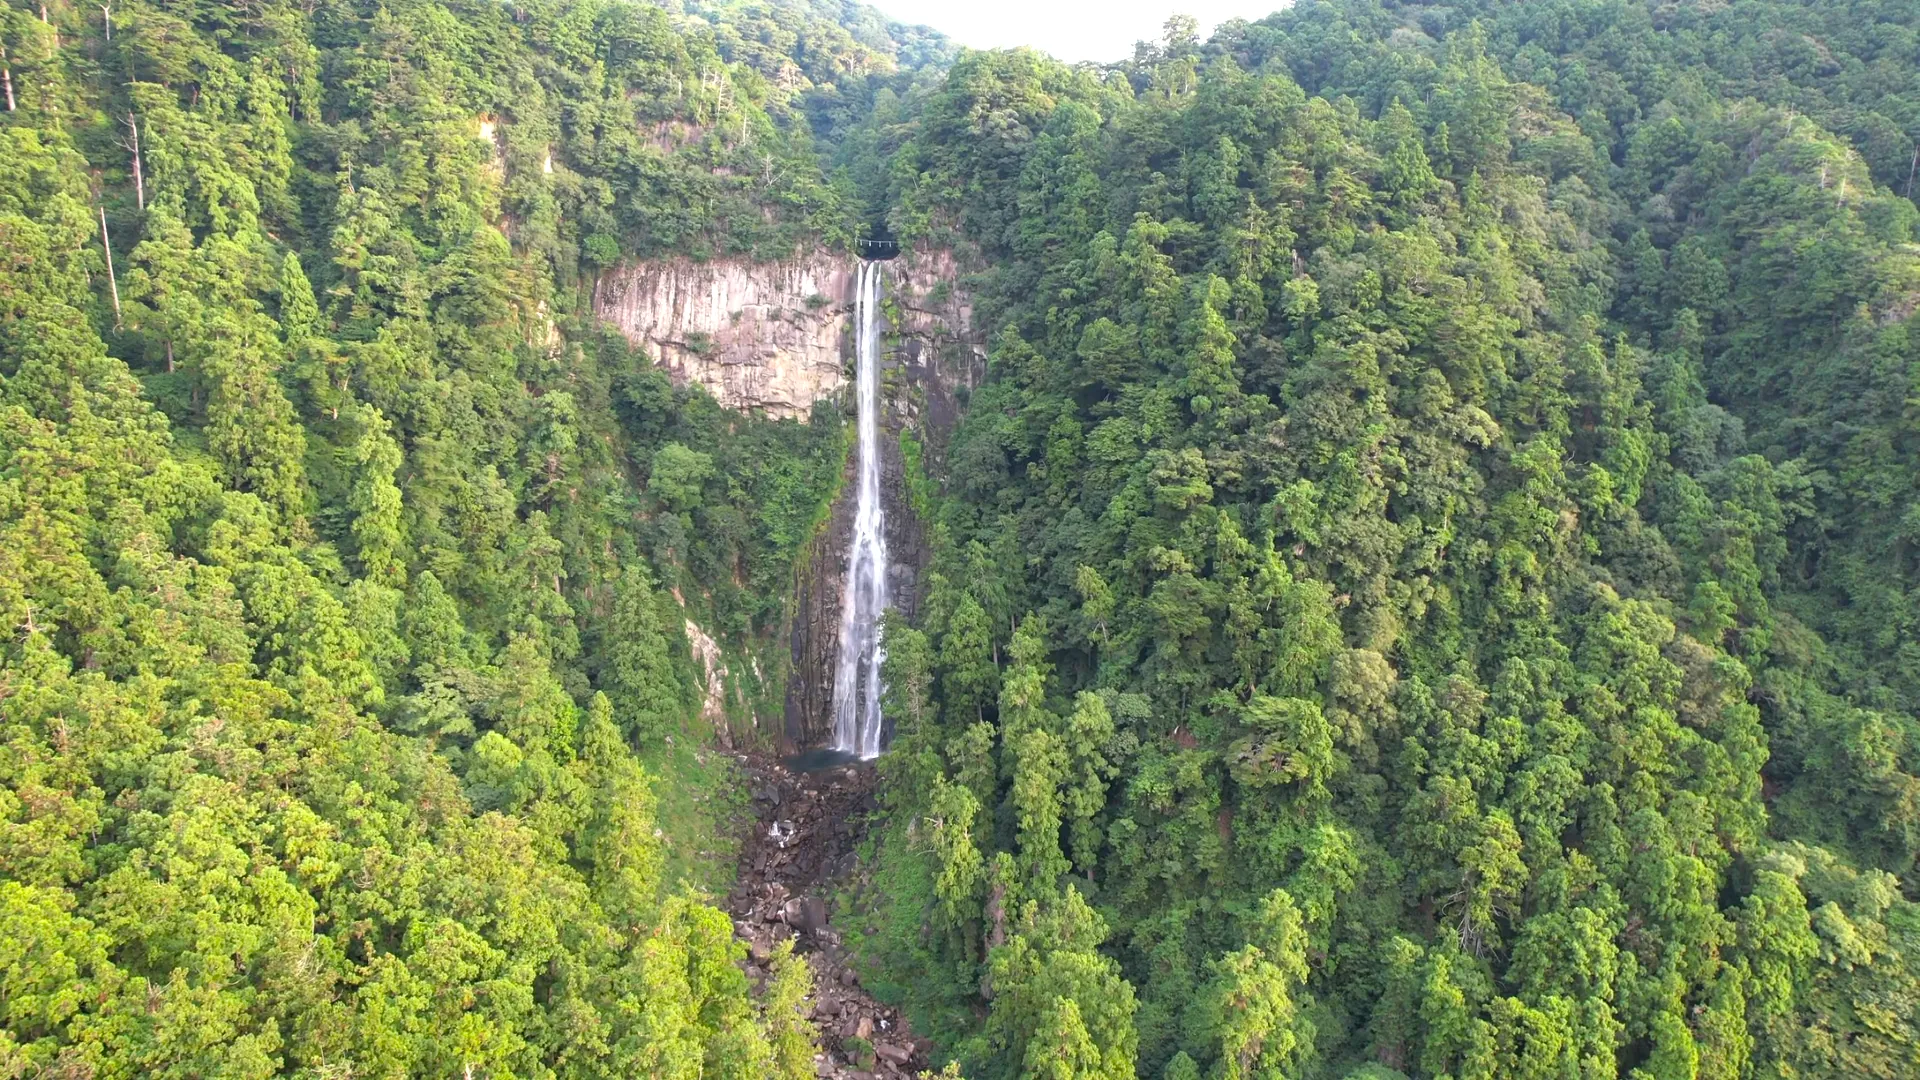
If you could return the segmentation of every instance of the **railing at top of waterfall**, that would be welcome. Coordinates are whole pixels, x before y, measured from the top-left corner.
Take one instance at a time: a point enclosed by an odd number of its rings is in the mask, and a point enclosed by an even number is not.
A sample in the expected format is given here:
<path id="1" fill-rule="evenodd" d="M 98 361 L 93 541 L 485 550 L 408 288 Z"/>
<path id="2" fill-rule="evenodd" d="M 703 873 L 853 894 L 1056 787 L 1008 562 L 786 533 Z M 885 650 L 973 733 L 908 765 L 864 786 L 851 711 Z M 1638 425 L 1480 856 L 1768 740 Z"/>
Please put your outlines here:
<path id="1" fill-rule="evenodd" d="M 897 240 L 883 239 L 857 238 L 855 242 L 856 250 L 861 257 L 869 259 L 890 259 L 900 255 L 901 245 Z"/>

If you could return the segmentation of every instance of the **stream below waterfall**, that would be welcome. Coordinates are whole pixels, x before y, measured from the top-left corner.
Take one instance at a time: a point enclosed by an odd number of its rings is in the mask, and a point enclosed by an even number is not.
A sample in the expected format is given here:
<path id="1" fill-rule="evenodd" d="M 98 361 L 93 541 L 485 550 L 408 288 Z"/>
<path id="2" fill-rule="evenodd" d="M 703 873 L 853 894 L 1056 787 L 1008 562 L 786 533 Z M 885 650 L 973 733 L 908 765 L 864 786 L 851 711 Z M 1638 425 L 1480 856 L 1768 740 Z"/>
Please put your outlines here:
<path id="1" fill-rule="evenodd" d="M 813 756 L 802 769 L 761 755 L 735 754 L 751 794 L 752 818 L 743 837 L 737 882 L 725 900 L 738 937 L 747 943 L 746 972 L 756 988 L 763 988 L 774 947 L 790 938 L 813 972 L 814 992 L 809 999 L 810 1017 L 819 1033 L 815 1075 L 836 1080 L 904 1080 L 933 1065 L 933 1044 L 915 1035 L 899 1010 L 876 1000 L 861 987 L 841 924 L 859 917 L 835 904 L 857 870 L 856 852 L 874 810 L 875 766 L 855 760 L 828 765 L 825 757 Z"/>

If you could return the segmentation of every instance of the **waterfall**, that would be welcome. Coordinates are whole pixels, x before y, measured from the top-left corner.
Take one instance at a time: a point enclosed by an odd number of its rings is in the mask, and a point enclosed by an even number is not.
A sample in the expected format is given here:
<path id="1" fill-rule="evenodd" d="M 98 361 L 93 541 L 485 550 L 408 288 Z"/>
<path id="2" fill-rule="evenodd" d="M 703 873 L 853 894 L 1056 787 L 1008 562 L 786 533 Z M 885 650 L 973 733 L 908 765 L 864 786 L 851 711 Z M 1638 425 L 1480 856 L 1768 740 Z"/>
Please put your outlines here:
<path id="1" fill-rule="evenodd" d="M 882 503 L 879 434 L 879 347 L 877 313 L 880 297 L 882 262 L 862 260 L 859 269 L 855 313 L 858 418 L 857 431 L 856 513 L 843 589 L 838 658 L 833 697 L 835 748 L 869 759 L 879 755 L 881 748 L 881 669 L 885 656 L 880 624 L 881 614 L 888 602 L 888 564 Z"/>

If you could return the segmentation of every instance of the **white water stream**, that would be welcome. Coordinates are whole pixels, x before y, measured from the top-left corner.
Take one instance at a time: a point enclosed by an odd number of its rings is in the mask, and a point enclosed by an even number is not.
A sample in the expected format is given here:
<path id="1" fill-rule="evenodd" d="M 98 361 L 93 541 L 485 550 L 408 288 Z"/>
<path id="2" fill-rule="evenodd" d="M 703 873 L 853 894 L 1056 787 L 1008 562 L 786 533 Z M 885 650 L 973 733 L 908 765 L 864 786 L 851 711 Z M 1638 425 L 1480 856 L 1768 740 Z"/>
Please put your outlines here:
<path id="1" fill-rule="evenodd" d="M 870 760 L 881 752 L 881 669 L 886 654 L 881 638 L 881 613 L 888 603 L 888 563 L 882 502 L 879 436 L 879 335 L 877 318 L 883 262 L 862 260 L 859 270 L 855 311 L 858 419 L 857 423 L 856 512 L 843 591 L 837 668 L 833 695 L 835 748 Z"/>

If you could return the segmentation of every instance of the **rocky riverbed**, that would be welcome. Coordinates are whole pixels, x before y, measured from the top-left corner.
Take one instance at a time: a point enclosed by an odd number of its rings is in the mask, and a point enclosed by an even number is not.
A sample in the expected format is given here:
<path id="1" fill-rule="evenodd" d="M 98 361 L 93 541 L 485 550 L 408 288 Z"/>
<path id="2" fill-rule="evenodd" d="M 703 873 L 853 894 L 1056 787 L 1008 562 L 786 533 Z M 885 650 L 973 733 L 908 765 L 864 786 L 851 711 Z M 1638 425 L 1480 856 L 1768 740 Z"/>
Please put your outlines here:
<path id="1" fill-rule="evenodd" d="M 813 1019 L 819 1028 L 821 1052 L 815 1057 L 818 1077 L 851 1080 L 893 1080 L 914 1076 L 930 1066 L 931 1043 L 914 1036 L 898 1010 L 875 1001 L 860 986 L 849 960 L 843 937 L 833 922 L 831 889 L 855 869 L 855 849 L 873 807 L 874 771 L 870 763 L 854 763 L 814 772 L 795 772 L 776 759 L 740 754 L 739 760 L 750 787 L 755 820 L 743 841 L 737 885 L 725 900 L 738 936 L 749 944 L 748 975 L 758 983 L 774 946 L 791 937 L 814 972 Z"/>

